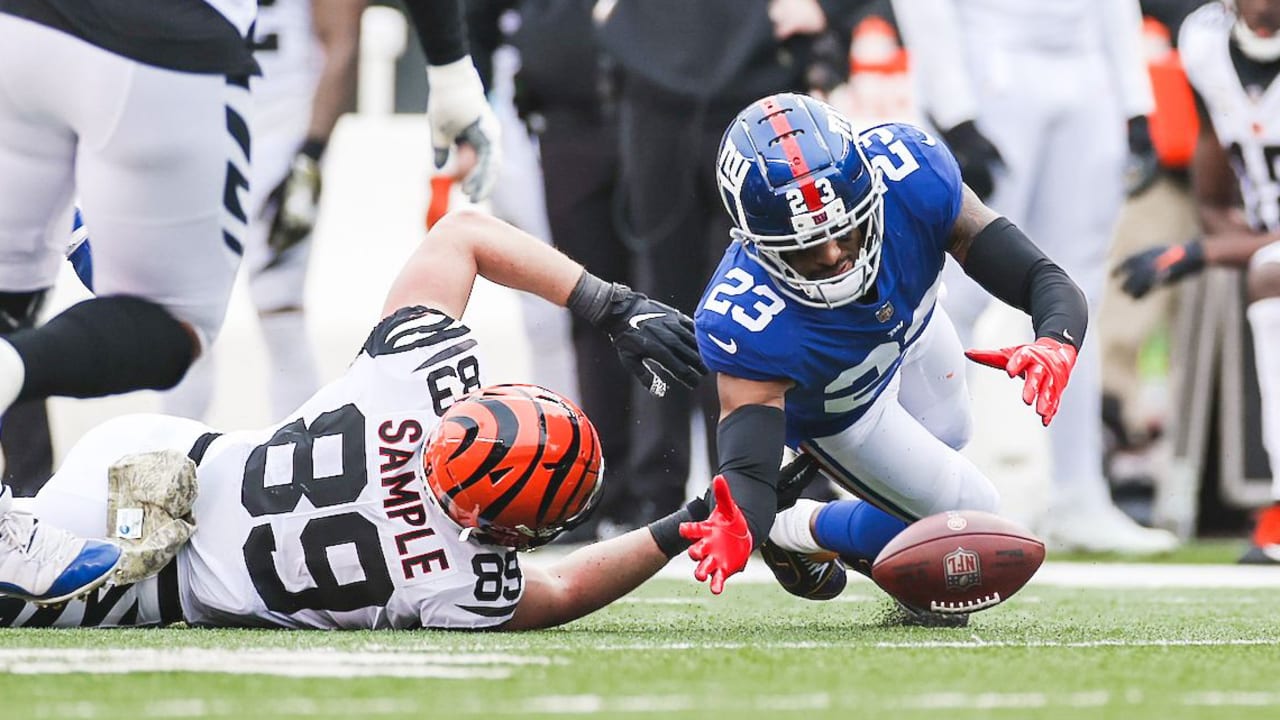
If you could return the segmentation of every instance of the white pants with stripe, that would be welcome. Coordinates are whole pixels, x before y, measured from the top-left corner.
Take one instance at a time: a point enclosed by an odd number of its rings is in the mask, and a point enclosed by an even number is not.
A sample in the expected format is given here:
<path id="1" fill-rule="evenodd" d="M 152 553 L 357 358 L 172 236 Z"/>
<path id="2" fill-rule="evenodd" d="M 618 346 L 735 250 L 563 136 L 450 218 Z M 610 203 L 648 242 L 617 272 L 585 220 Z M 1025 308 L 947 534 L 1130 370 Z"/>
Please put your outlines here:
<path id="1" fill-rule="evenodd" d="M 129 294 L 154 301 L 196 328 L 208 344 L 220 328 L 239 258 L 244 226 L 249 137 L 243 122 L 249 92 L 219 76 L 175 72 L 142 64 L 38 24 L 0 13 L 0 290 L 19 292 L 52 287 L 70 237 L 72 197 L 79 198 L 93 244 L 97 294 Z"/>
<path id="2" fill-rule="evenodd" d="M 967 509 L 997 512 L 1000 497 L 992 484 L 974 464 L 959 452 L 971 437 L 972 425 L 963 351 L 950 319 L 939 306 L 925 329 L 906 354 L 896 376 L 863 417 L 842 432 L 802 443 L 801 448 L 815 457 L 829 475 L 853 493 L 902 518 L 912 520 L 949 510 Z"/>

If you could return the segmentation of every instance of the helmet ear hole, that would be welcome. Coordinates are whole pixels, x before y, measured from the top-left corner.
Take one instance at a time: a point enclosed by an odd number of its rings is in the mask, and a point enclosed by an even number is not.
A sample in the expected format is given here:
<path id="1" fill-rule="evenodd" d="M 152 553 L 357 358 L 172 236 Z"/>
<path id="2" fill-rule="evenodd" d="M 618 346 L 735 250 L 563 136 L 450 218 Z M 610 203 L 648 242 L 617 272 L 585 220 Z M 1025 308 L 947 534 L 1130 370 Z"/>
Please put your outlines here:
<path id="1" fill-rule="evenodd" d="M 603 463 L 598 433 L 583 412 L 569 400 L 548 389 L 532 385 L 501 385 L 484 388 L 450 407 L 433 432 L 424 451 L 424 480 L 440 505 L 453 521 L 489 543 L 524 549 L 544 544 L 585 518 L 594 508 L 603 479 Z"/>
<path id="2" fill-rule="evenodd" d="M 746 247 L 749 256 L 778 281 L 779 290 L 803 305 L 833 307 L 853 302 L 867 293 L 876 281 L 883 230 L 883 197 L 886 189 L 881 171 L 871 166 L 851 122 L 830 106 L 806 96 L 791 93 L 766 96 L 740 112 L 724 134 L 718 156 L 717 176 L 724 204 L 734 222 L 733 239 Z M 783 255 L 823 244 L 847 231 L 851 225 L 863 230 L 863 246 L 853 269 L 835 276 L 809 279 L 788 265 Z"/>

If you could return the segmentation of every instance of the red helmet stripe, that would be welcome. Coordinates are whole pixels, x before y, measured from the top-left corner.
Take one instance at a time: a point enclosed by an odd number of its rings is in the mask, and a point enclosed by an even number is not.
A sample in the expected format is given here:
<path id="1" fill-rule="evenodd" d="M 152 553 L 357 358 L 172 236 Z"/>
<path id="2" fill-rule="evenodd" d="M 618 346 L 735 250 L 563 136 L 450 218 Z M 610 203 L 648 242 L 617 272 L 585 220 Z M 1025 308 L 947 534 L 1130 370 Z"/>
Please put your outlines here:
<path id="1" fill-rule="evenodd" d="M 801 178 L 799 186 L 809 212 L 815 212 L 822 210 L 823 204 L 813 178 L 807 176 L 811 170 L 795 137 L 793 128 L 789 120 L 789 112 L 782 112 L 774 96 L 769 96 L 760 101 L 773 130 L 781 139 L 780 143 L 785 154 L 793 177 Z"/>

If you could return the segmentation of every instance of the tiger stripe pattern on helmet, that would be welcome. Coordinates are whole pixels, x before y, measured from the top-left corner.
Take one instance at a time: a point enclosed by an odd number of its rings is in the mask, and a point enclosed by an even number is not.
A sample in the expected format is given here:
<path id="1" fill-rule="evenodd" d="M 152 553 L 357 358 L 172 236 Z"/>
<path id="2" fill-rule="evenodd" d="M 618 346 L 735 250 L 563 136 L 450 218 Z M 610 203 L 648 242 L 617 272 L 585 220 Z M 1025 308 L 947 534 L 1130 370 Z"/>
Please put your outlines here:
<path id="1" fill-rule="evenodd" d="M 428 444 L 424 459 L 428 485 L 447 514 L 463 528 L 469 528 L 496 543 L 524 549 L 541 545 L 585 519 L 598 500 L 603 464 L 598 435 L 587 417 L 570 401 L 547 389 L 531 385 L 502 385 L 485 388 L 457 403 L 446 412 Z"/>

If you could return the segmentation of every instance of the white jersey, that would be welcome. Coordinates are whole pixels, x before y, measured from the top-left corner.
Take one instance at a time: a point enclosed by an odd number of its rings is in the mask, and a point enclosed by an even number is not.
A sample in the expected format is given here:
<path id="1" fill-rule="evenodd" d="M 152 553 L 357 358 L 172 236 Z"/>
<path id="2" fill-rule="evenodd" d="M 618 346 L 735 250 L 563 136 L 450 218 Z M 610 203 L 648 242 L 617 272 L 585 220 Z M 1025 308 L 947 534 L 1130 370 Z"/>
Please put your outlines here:
<path id="1" fill-rule="evenodd" d="M 0 625 L 150 625 L 181 619 L 195 625 L 337 629 L 486 628 L 508 621 L 523 593 L 523 581 L 515 550 L 459 539 L 461 529 L 446 516 L 423 483 L 423 447 L 447 407 L 482 384 L 471 330 L 436 310 L 404 307 L 376 327 L 345 375 L 319 391 L 287 420 L 269 428 L 218 435 L 197 421 L 161 415 L 124 416 L 98 426 L 79 441 L 31 508 L 43 520 L 83 535 L 100 535 L 106 514 L 106 469 L 123 455 L 171 448 L 197 459 L 199 492 L 193 511 L 198 529 L 166 572 L 135 585 L 105 590 L 51 611 L 17 601 L 0 599 Z"/>
<path id="2" fill-rule="evenodd" d="M 445 410 L 462 395 L 481 386 L 471 330 L 435 310 L 407 307 L 380 323 L 344 376 L 319 391 L 289 421 L 264 430 L 231 433 L 214 438 L 198 466 L 200 493 L 194 510 L 198 529 L 178 560 L 184 617 L 193 624 L 339 628 L 479 628 L 501 623 L 510 617 L 524 589 L 514 550 L 459 540 L 460 528 L 443 513 L 424 484 L 422 454 L 426 440 Z"/>
<path id="3" fill-rule="evenodd" d="M 1183 23 L 1179 37 L 1179 49 L 1190 83 L 1203 100 L 1218 138 L 1224 148 L 1238 180 L 1248 220 L 1254 229 L 1270 231 L 1280 230 L 1280 128 L 1280 83 L 1274 81 L 1267 87 L 1244 87 L 1232 61 L 1229 48 L 1231 27 L 1236 19 L 1222 5 L 1214 3 L 1195 10 Z"/>
<path id="4" fill-rule="evenodd" d="M 313 30 L 311 0 L 260 0 L 258 17 L 254 27 L 253 43 L 254 55 L 262 71 L 261 77 L 254 80 L 255 102 L 263 101 L 270 102 L 273 97 L 282 93 L 304 95 L 308 107 L 322 68 L 323 58 L 322 48 Z"/>

